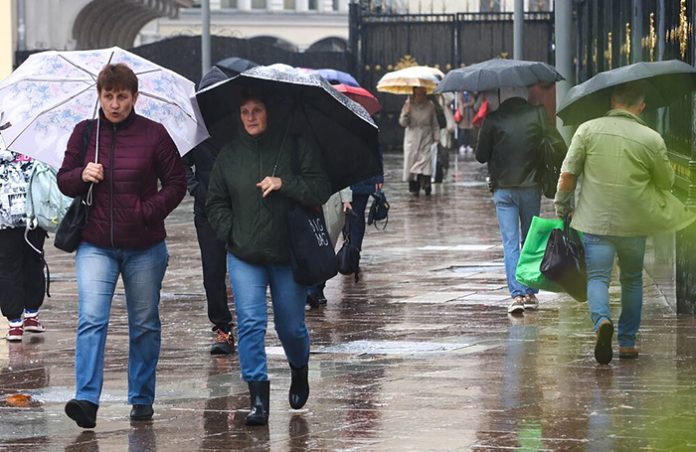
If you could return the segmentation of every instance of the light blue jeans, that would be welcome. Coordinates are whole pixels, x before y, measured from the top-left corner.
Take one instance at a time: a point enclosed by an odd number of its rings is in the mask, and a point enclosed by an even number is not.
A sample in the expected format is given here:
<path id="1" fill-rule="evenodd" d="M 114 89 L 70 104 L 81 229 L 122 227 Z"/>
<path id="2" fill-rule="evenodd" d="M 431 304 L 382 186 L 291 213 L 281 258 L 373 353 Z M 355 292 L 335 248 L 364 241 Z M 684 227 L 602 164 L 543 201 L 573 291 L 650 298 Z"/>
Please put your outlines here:
<path id="1" fill-rule="evenodd" d="M 160 289 L 168 262 L 168 252 L 164 240 L 147 249 L 131 250 L 104 248 L 82 241 L 77 251 L 76 260 L 79 312 L 75 362 L 76 384 L 76 399 L 89 401 L 98 405 L 103 383 L 104 353 L 112 300 L 119 275 L 121 275 L 125 291 L 128 316 L 129 340 L 128 381 L 128 404 L 152 404 L 155 396 L 156 370 L 160 351 L 161 331 L 159 313 Z"/>
<path id="2" fill-rule="evenodd" d="M 493 200 L 495 204 L 500 233 L 502 238 L 504 254 L 504 263 L 508 288 L 512 297 L 521 296 L 538 292 L 538 290 L 530 288 L 518 282 L 515 277 L 516 269 L 520 254 L 520 250 L 529 230 L 533 216 L 538 216 L 540 212 L 541 193 L 539 187 L 523 187 L 518 188 L 497 188 L 493 194 Z"/>
<path id="3" fill-rule="evenodd" d="M 642 287 L 642 275 L 645 249 L 646 237 L 629 237 L 603 236 L 585 233 L 583 239 L 588 280 L 588 305 L 592 322 L 596 331 L 601 321 L 605 319 L 611 321 L 611 311 L 609 305 L 609 287 L 614 259 L 617 255 L 620 271 L 621 297 L 621 311 L 618 327 L 618 342 L 621 347 L 633 347 L 640 324 L 643 298 Z"/>
<path id="4" fill-rule="evenodd" d="M 228 253 L 227 258 L 230 281 L 234 295 L 235 309 L 237 320 L 238 348 L 242 377 L 243 381 L 268 381 L 265 347 L 265 336 L 268 320 L 266 294 L 267 288 L 270 284 L 275 328 L 290 365 L 296 368 L 304 367 L 308 363 L 310 346 L 309 334 L 305 324 L 305 304 L 307 288 L 294 282 L 290 265 L 252 265 Z"/>

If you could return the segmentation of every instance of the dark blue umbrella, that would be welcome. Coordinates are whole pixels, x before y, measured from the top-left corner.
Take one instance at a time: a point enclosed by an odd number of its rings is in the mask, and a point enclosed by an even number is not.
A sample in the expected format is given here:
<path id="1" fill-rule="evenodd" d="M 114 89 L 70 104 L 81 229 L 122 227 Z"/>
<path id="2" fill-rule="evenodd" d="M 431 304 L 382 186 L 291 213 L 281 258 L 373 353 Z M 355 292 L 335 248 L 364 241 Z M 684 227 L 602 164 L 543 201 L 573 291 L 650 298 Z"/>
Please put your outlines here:
<path id="1" fill-rule="evenodd" d="M 317 69 L 313 70 L 332 84 L 342 84 L 355 87 L 359 87 L 359 85 L 355 78 L 351 74 L 333 69 Z"/>
<path id="2" fill-rule="evenodd" d="M 669 60 L 657 62 L 642 62 L 599 73 L 586 81 L 570 89 L 559 106 L 557 114 L 563 121 L 565 125 L 579 124 L 588 120 L 602 116 L 610 109 L 610 104 L 612 89 L 616 86 L 630 82 L 642 81 L 645 94 L 645 101 L 648 108 L 655 108 L 668 105 L 688 93 L 696 89 L 696 68 L 679 60 Z"/>

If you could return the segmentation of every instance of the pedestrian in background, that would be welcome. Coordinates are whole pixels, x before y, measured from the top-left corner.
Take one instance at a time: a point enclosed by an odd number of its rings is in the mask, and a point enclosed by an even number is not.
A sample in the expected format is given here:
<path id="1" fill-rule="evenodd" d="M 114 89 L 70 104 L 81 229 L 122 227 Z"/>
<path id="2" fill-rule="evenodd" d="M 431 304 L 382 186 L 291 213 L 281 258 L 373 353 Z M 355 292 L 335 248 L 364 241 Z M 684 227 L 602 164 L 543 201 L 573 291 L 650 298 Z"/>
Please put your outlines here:
<path id="1" fill-rule="evenodd" d="M 31 158 L 3 149 L 0 153 L 0 306 L 3 316 L 9 321 L 9 328 L 5 338 L 9 341 L 21 341 L 25 331 L 39 333 L 46 331 L 38 317 L 39 309 L 43 303 L 46 287 L 44 271 L 43 248 L 47 233 L 38 226 L 34 229 L 26 230 L 26 214 L 27 190 L 34 163 Z"/>
<path id="2" fill-rule="evenodd" d="M 588 307 L 596 336 L 594 353 L 596 362 L 607 365 L 613 358 L 612 340 L 614 329 L 609 301 L 609 287 L 615 256 L 618 256 L 621 290 L 621 312 L 618 322 L 619 359 L 634 359 L 638 357 L 636 338 L 640 326 L 643 296 L 642 276 L 646 237 L 658 233 L 667 233 L 684 228 L 696 219 L 669 191 L 675 178 L 662 137 L 643 122 L 639 116 L 645 107 L 643 86 L 638 82 L 615 86 L 611 98 L 611 109 L 605 116 L 585 122 L 577 129 L 563 163 L 555 200 L 556 212 L 560 217 L 572 214 L 571 227 L 584 233 L 583 241 L 587 274 Z M 579 176 L 583 176 L 582 186 L 574 210 L 570 202 Z"/>
<path id="3" fill-rule="evenodd" d="M 279 101 L 272 106 L 261 92 L 247 91 L 239 105 L 238 135 L 224 146 L 213 168 L 206 205 L 209 221 L 219 238 L 226 241 L 228 270 L 234 295 L 238 334 L 238 349 L 242 378 L 248 384 L 251 407 L 245 421 L 247 425 L 266 425 L 268 421 L 270 392 L 265 349 L 265 336 L 267 325 L 267 312 L 266 290 L 270 286 L 275 328 L 291 367 L 290 404 L 295 410 L 303 407 L 309 397 L 308 366 L 310 343 L 305 321 L 306 287 L 295 282 L 290 263 L 289 233 L 286 217 L 292 206 L 297 203 L 307 206 L 324 205 L 331 193 L 331 185 L 321 166 L 318 154 L 304 139 L 288 136 L 287 120 Z"/>
<path id="4" fill-rule="evenodd" d="M 349 214 L 346 221 L 348 222 L 351 236 L 351 241 L 361 252 L 366 226 L 366 222 L 365 214 L 371 194 L 383 189 L 384 183 L 384 175 L 379 175 L 355 184 L 351 186 L 352 194 L 352 206 L 353 214 Z"/>
<path id="5" fill-rule="evenodd" d="M 537 181 L 537 170 L 541 163 L 540 145 L 544 129 L 555 135 L 559 143 L 564 143 L 554 125 L 550 123 L 542 107 L 534 107 L 527 102 L 527 88 L 505 88 L 500 90 L 501 103 L 497 110 L 487 115 L 481 129 L 475 155 L 479 163 L 487 163 L 490 180 L 490 188 L 492 192 L 503 245 L 505 269 L 508 287 L 512 300 L 508 308 L 509 314 L 522 314 L 526 310 L 534 310 L 538 308 L 537 290 L 526 286 L 516 280 L 515 274 L 521 248 L 528 232 L 533 217 L 540 214 L 541 189 Z M 542 120 L 548 123 L 543 127 Z"/>
<path id="6" fill-rule="evenodd" d="M 439 142 L 440 133 L 435 104 L 427 97 L 425 88 L 413 87 L 413 95 L 407 98 L 402 108 L 399 119 L 399 124 L 405 128 L 403 149 L 404 153 L 403 174 L 403 180 L 409 184 L 409 191 L 413 196 L 418 196 L 421 188 L 428 197 L 431 193 L 432 159 L 433 143 Z"/>
<path id="7" fill-rule="evenodd" d="M 205 207 L 210 176 L 214 163 L 224 142 L 226 136 L 223 130 L 210 130 L 211 137 L 201 143 L 185 155 L 182 160 L 185 166 L 188 192 L 194 197 L 194 223 L 200 251 L 208 318 L 213 325 L 212 329 L 216 336 L 209 352 L 213 355 L 224 355 L 234 353 L 235 345 L 233 330 L 233 321 L 228 302 L 226 252 L 225 240 L 218 239 L 208 220 Z M 200 83 L 200 90 L 227 78 L 221 70 L 213 69 L 205 74 Z"/>
<path id="8" fill-rule="evenodd" d="M 138 94 L 138 78 L 125 64 L 109 64 L 98 74 L 97 87 L 100 106 L 95 128 L 83 159 L 82 150 L 82 137 L 86 130 L 88 121 L 82 121 L 76 125 L 68 142 L 66 154 L 58 174 L 58 186 L 64 194 L 71 197 L 86 194 L 92 185 L 93 201 L 76 255 L 76 264 L 79 310 L 75 357 L 76 396 L 65 405 L 66 414 L 82 428 L 94 428 L 103 383 L 104 355 L 111 305 L 119 275 L 123 279 L 128 315 L 129 346 L 128 369 L 128 403 L 132 405 L 130 420 L 140 421 L 152 419 L 155 394 L 156 369 L 160 353 L 161 329 L 159 311 L 160 291 L 168 260 L 164 221 L 186 194 L 185 172 L 175 145 L 164 126 L 137 114 L 134 109 Z"/>
<path id="9" fill-rule="evenodd" d="M 458 125 L 459 131 L 458 137 L 459 151 L 462 154 L 471 151 L 473 151 L 475 142 L 473 130 L 473 121 L 475 114 L 475 108 L 476 98 L 475 93 L 471 93 L 467 91 L 464 91 L 459 94 L 457 109 L 457 113 L 455 113 L 455 119 Z"/>

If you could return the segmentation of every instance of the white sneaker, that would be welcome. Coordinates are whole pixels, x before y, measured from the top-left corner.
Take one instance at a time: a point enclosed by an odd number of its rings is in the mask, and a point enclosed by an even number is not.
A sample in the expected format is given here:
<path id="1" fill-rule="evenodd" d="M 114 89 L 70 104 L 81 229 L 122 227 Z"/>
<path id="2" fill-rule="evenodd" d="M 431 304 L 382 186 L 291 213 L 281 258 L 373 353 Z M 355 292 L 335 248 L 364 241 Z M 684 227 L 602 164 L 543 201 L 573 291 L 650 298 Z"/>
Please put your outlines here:
<path id="1" fill-rule="evenodd" d="M 511 314 L 519 314 L 524 313 L 525 307 L 524 300 L 525 300 L 523 296 L 516 296 L 513 300 L 508 307 L 507 312 Z"/>

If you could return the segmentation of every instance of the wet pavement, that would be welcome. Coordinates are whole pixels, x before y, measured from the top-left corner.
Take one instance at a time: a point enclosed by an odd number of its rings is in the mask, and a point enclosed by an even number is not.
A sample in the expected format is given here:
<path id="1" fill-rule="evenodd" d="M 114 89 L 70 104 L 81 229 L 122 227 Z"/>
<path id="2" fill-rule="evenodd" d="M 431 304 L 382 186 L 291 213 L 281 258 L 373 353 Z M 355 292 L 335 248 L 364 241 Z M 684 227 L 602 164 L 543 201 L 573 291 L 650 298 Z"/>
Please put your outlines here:
<path id="1" fill-rule="evenodd" d="M 453 179 L 431 197 L 410 198 L 399 179 L 401 156 L 387 155 L 387 191 L 391 206 L 389 225 L 384 232 L 368 227 L 361 264 L 363 278 L 356 284 L 350 276 L 336 276 L 327 286 L 328 305 L 306 313 L 313 345 L 310 366 L 311 395 L 305 409 L 294 411 L 288 405 L 289 370 L 271 324 L 267 338 L 271 387 L 271 414 L 268 428 L 243 426 L 249 399 L 246 386 L 240 379 L 237 356 L 211 357 L 208 352 L 213 336 L 207 319 L 190 198 L 168 218 L 170 264 L 164 283 L 161 306 L 163 336 L 154 420 L 146 423 L 130 423 L 126 398 L 127 328 L 122 286 L 114 300 L 107 344 L 105 382 L 95 431 L 83 431 L 64 415 L 63 406 L 74 394 L 73 360 L 77 309 L 73 257 L 47 246 L 48 258 L 54 281 L 41 315 L 48 332 L 27 335 L 21 344 L 0 340 L 0 450 L 24 451 L 353 450 L 686 450 L 696 448 L 696 321 L 676 316 L 650 277 L 646 275 L 643 323 L 639 340 L 640 358 L 634 361 L 615 360 L 608 366 L 597 366 L 592 355 L 594 339 L 585 305 L 555 294 L 542 292 L 540 309 L 520 317 L 508 317 L 502 254 L 494 211 L 485 186 L 483 168 L 468 155 L 458 157 Z M 25 408 L 8 407 L 2 400 L 15 393 L 31 394 L 33 402 Z M 612 287 L 612 308 L 619 311 L 618 287 Z M 550 216 L 551 204 L 545 200 L 544 211 Z"/>

